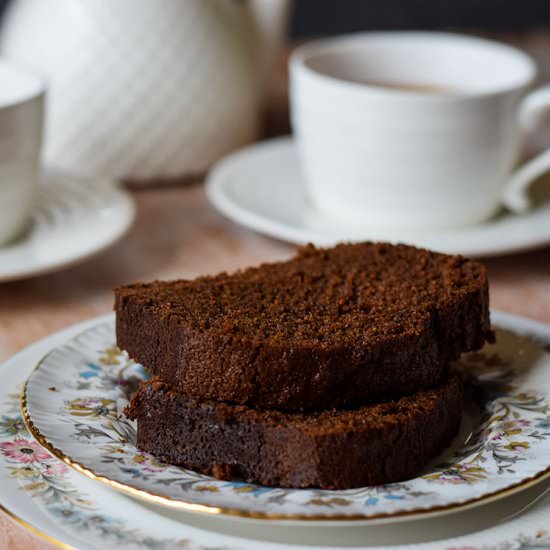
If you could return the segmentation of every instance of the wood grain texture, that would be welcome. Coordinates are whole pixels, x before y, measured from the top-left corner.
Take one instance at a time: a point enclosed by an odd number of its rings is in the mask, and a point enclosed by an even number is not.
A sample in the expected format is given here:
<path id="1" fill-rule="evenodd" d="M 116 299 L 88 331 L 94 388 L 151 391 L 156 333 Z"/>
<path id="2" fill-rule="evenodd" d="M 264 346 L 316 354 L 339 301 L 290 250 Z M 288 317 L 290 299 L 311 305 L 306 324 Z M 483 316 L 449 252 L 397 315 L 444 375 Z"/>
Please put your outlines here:
<path id="1" fill-rule="evenodd" d="M 289 257 L 295 251 L 293 246 L 254 234 L 225 220 L 208 205 L 202 185 L 198 184 L 192 186 L 133 192 L 139 208 L 136 223 L 127 236 L 111 249 L 80 266 L 30 280 L 0 285 L 0 362 L 34 341 L 74 323 L 111 310 L 113 302 L 112 287 L 132 281 L 191 277 Z M 534 252 L 487 260 L 486 264 L 489 270 L 492 307 L 550 323 L 550 248 Z M 5 550 L 31 550 L 53 547 L 31 535 L 0 513 L 0 549 Z M 550 80 L 550 34 L 539 32 L 513 37 L 512 41 L 531 50 L 542 64 L 543 80 Z M 286 127 L 280 113 L 277 117 L 281 127 Z M 279 113 L 285 112 L 279 100 L 277 107 Z"/>
<path id="2" fill-rule="evenodd" d="M 196 185 L 191 187 L 134 192 L 138 208 L 137 221 L 130 233 L 117 245 L 83 265 L 34 279 L 0 285 L 0 360 L 4 359 L 38 339 L 77 322 L 111 310 L 113 302 L 112 288 L 130 281 L 187 277 L 233 269 L 265 261 L 273 261 L 289 257 L 296 247 L 251 233 L 225 220 L 208 205 L 202 186 Z M 536 252 L 486 260 L 490 276 L 491 302 L 493 307 L 550 323 L 550 247 Z M 39 541 L 0 515 L 0 549 L 19 550 L 51 547 L 47 543 Z"/>
<path id="3" fill-rule="evenodd" d="M 207 202 L 202 186 L 134 192 L 138 207 L 138 215 L 135 225 L 124 239 L 114 247 L 82 265 L 33 279 L 0 285 L 0 361 L 36 340 L 77 322 L 111 310 L 113 303 L 112 288 L 124 283 L 157 279 L 188 278 L 224 270 L 230 271 L 248 265 L 288 258 L 295 251 L 293 246 L 258 235 L 241 228 L 222 218 Z M 509 311 L 544 321 L 550 322 L 550 248 L 523 254 L 486 260 L 491 282 L 491 302 L 493 308 Z"/>
<path id="4" fill-rule="evenodd" d="M 57 547 L 27 531 L 25 528 L 15 523 L 3 513 L 0 517 L 0 548 L 4 550 L 51 550 Z"/>

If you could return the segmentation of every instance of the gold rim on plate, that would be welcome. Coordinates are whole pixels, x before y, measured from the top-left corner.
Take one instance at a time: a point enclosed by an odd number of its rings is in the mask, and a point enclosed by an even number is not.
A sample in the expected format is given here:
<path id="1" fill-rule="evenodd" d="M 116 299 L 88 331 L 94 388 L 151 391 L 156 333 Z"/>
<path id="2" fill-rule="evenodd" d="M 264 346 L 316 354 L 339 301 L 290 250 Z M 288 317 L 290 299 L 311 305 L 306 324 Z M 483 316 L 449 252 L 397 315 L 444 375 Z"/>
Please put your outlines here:
<path id="1" fill-rule="evenodd" d="M 23 519 L 0 502 L 0 511 L 6 515 L 8 519 L 12 521 L 17 525 L 21 527 L 31 534 L 63 550 L 78 550 L 78 548 L 69 544 L 65 543 L 58 539 L 37 528 L 27 521 Z M 35 371 L 38 366 L 31 372 L 31 374 Z M 26 388 L 26 381 L 25 386 Z"/>
<path id="2" fill-rule="evenodd" d="M 3 505 L 0 502 L 0 511 L 4 513 L 8 518 L 30 533 L 63 550 L 78 550 L 78 548 L 63 542 L 51 536 L 35 527 L 15 514 Z"/>
<path id="3" fill-rule="evenodd" d="M 388 523 L 395 518 L 424 519 L 430 516 L 440 516 L 456 511 L 462 511 L 495 501 L 533 486 L 550 477 L 550 464 L 546 469 L 507 487 L 481 496 L 455 503 L 444 505 L 437 505 L 427 509 L 419 509 L 378 514 L 366 516 L 361 514 L 337 515 L 272 514 L 264 512 L 256 512 L 189 502 L 160 495 L 151 491 L 139 489 L 96 473 L 95 471 L 74 460 L 58 449 L 45 437 L 35 425 L 30 417 L 27 404 L 27 396 L 28 382 L 33 375 L 41 366 L 52 350 L 49 350 L 40 360 L 31 372 L 24 384 L 21 394 L 21 411 L 24 422 L 28 430 L 41 446 L 48 450 L 54 456 L 78 472 L 95 481 L 100 482 L 132 497 L 151 503 L 185 511 L 213 515 L 224 515 L 249 519 L 264 520 L 274 520 L 331 522 L 360 521 L 367 522 L 387 519 Z M 89 328 L 75 335 L 71 339 L 76 338 L 89 330 Z"/>

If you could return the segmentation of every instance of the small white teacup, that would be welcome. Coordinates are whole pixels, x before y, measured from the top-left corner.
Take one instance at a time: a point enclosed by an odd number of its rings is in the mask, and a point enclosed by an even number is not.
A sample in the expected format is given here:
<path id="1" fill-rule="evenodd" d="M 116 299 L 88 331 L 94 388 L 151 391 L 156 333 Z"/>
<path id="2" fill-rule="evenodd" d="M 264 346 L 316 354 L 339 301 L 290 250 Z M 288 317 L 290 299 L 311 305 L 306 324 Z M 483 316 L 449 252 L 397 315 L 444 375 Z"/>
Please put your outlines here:
<path id="1" fill-rule="evenodd" d="M 38 179 L 43 128 L 45 87 L 41 80 L 0 60 L 0 245 L 8 243 L 22 232 L 29 219 L 32 210 L 34 189 Z"/>
<path id="2" fill-rule="evenodd" d="M 354 224 L 416 228 L 441 228 L 474 224 L 490 218 L 503 204 L 517 213 L 528 209 L 527 188 L 537 176 L 550 169 L 550 150 L 515 170 L 524 132 L 533 128 L 550 108 L 550 86 L 525 94 L 537 75 L 535 62 L 523 52 L 512 47 L 487 40 L 446 33 L 418 32 L 383 32 L 361 34 L 310 43 L 298 48 L 290 60 L 292 121 L 310 200 L 323 213 Z"/>

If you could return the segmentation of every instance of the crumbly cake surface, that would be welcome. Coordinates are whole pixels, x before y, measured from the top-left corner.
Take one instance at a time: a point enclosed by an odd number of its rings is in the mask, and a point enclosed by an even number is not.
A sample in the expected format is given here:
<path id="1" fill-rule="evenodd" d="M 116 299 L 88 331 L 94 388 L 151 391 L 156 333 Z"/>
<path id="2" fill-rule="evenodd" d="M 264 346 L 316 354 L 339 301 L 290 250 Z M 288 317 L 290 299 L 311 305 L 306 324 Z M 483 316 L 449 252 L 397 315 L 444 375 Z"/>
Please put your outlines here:
<path id="1" fill-rule="evenodd" d="M 245 406 L 214 402 L 197 402 L 173 390 L 157 377 L 141 386 L 127 410 L 127 414 L 138 421 L 137 446 L 165 462 L 182 466 L 222 479 L 241 479 L 247 482 L 273 486 L 304 488 L 342 489 L 400 481 L 417 475 L 429 460 L 439 454 L 457 432 L 460 422 L 463 396 L 461 382 L 452 376 L 437 387 L 382 404 L 368 405 L 352 410 L 333 410 L 314 413 L 286 413 L 253 409 Z"/>
<path id="2" fill-rule="evenodd" d="M 237 272 L 188 280 L 129 285 L 116 290 L 117 339 L 119 347 L 175 389 L 192 398 L 221 401 L 289 411 L 310 411 L 336 407 L 351 407 L 432 386 L 444 379 L 447 364 L 464 352 L 478 349 L 493 338 L 489 320 L 487 272 L 480 262 L 401 245 L 366 243 L 323 249 L 306 246 L 290 261 L 262 265 Z"/>

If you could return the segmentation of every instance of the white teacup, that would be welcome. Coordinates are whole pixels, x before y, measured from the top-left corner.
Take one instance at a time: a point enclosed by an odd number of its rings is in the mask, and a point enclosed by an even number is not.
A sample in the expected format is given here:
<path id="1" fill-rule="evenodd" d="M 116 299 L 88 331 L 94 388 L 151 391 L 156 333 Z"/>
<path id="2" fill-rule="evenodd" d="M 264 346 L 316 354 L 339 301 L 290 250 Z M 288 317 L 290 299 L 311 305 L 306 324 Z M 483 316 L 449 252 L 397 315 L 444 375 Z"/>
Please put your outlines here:
<path id="1" fill-rule="evenodd" d="M 550 169 L 550 150 L 515 170 L 524 132 L 539 123 L 550 106 L 550 86 L 524 95 L 536 77 L 536 65 L 530 57 L 515 48 L 487 40 L 445 33 L 415 32 L 382 32 L 361 34 L 310 43 L 298 48 L 291 57 L 291 116 L 310 200 L 323 213 L 355 224 L 417 228 L 439 228 L 474 224 L 492 216 L 502 204 L 519 213 L 528 208 L 527 187 L 540 174 Z"/>
<path id="2" fill-rule="evenodd" d="M 5 244 L 16 237 L 22 232 L 29 218 L 33 204 L 33 191 L 38 179 L 43 127 L 45 87 L 41 80 L 0 61 L 0 245 Z"/>

